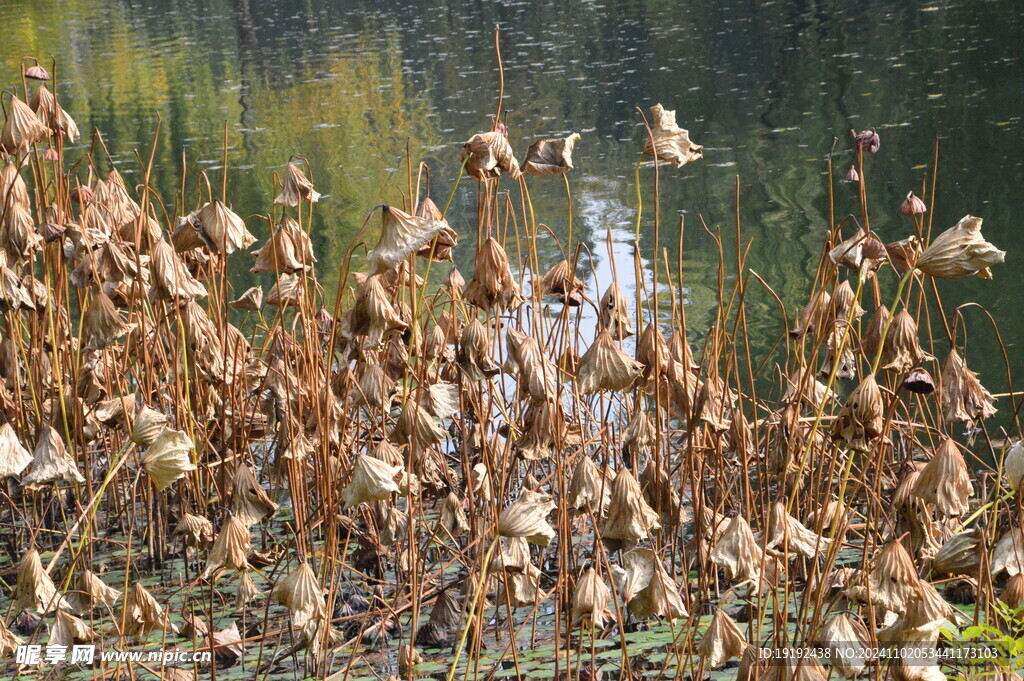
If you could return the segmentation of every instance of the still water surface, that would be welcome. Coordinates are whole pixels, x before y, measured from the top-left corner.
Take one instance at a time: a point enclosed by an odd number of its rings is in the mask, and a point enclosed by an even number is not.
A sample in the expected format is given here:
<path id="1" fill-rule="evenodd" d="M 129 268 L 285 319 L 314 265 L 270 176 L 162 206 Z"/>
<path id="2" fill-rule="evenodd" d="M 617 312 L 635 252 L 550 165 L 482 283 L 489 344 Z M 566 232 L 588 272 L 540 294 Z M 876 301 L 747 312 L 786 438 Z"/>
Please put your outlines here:
<path id="1" fill-rule="evenodd" d="M 308 158 L 322 199 L 313 226 L 322 282 L 333 292 L 341 256 L 374 204 L 402 202 L 407 144 L 431 169 L 431 195 L 446 200 L 457 172 L 460 145 L 474 133 L 489 128 L 499 83 L 492 42 L 493 26 L 501 26 L 509 134 L 518 155 L 537 137 L 581 132 L 571 184 L 576 234 L 587 244 L 592 297 L 610 284 L 608 232 L 624 289 L 633 289 L 632 242 L 636 203 L 632 172 L 644 137 L 635 108 L 663 102 L 706 150 L 704 161 L 661 171 L 663 246 L 676 244 L 679 216 L 685 218 L 684 286 L 694 341 L 713 318 L 716 266 L 712 241 L 699 224 L 721 229 L 731 249 L 735 181 L 739 178 L 744 238 L 754 238 L 749 264 L 780 294 L 792 316 L 805 299 L 828 222 L 825 159 L 837 137 L 834 174 L 839 180 L 850 163 L 850 129 L 876 128 L 882 137 L 881 151 L 867 159 L 872 227 L 887 241 L 911 234 L 911 224 L 895 212 L 904 195 L 932 174 L 934 141 L 941 140 L 935 229 L 949 227 L 967 212 L 984 217 L 986 237 L 1009 253 L 994 282 L 975 280 L 940 284 L 946 307 L 977 300 L 998 319 L 1011 360 L 1019 360 L 1024 331 L 1024 260 L 1020 256 L 1019 216 L 1024 212 L 1024 73 L 1019 56 L 1024 20 L 1018 0 L 857 1 L 747 1 L 373 2 L 302 0 L 6 0 L 0 4 L 2 72 L 7 85 L 14 85 L 20 56 L 57 57 L 60 93 L 82 129 L 99 128 L 122 174 L 139 180 L 135 149 L 148 151 L 159 114 L 162 125 L 156 153 L 156 185 L 171 210 L 185 151 L 189 208 L 198 200 L 195 176 L 203 168 L 219 183 L 223 126 L 229 124 L 229 200 L 242 216 L 270 210 L 272 176 L 294 153 Z M 980 314 L 969 312 L 969 361 L 995 393 L 1007 389 L 1002 360 Z M 448 218 L 462 236 L 455 263 L 469 276 L 474 248 L 475 182 L 464 179 Z M 565 187 L 557 177 L 530 180 L 538 220 L 565 234 Z M 777 309 L 766 294 L 751 292 L 753 331 L 768 348 L 783 330 Z M 859 212 L 854 187 L 836 182 L 836 217 Z M 256 282 L 244 256 L 235 256 L 236 292 Z M 653 257 L 653 235 L 645 224 L 640 251 L 644 264 Z M 542 269 L 562 258 L 552 239 L 542 251 Z M 262 238 L 266 228 L 251 218 L 250 229 Z M 894 285 L 886 278 L 882 295 L 890 300 Z"/>

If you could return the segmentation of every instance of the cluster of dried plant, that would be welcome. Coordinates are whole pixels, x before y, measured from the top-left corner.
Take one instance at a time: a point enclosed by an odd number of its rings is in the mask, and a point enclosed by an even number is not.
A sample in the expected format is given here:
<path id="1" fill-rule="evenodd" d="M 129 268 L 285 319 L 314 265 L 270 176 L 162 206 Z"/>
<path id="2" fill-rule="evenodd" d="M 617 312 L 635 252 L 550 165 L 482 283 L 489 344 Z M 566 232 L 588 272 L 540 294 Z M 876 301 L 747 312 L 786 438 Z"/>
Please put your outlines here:
<path id="1" fill-rule="evenodd" d="M 903 206 L 909 238 L 883 245 L 868 223 L 866 155 L 880 150 L 874 130 L 854 136 L 850 180 L 860 185 L 861 216 L 822 226 L 822 255 L 803 310 L 790 317 L 771 357 L 753 358 L 745 308 L 751 288 L 775 295 L 748 266 L 737 206 L 735 259 L 713 230 L 720 270 L 716 319 L 710 329 L 687 329 L 680 273 L 659 243 L 659 159 L 678 167 L 703 156 L 670 111 L 655 105 L 635 177 L 649 170 L 654 210 L 635 219 L 654 230 L 653 289 L 639 281 L 632 301 L 617 280 L 587 285 L 570 225 L 561 263 L 538 272 L 538 224 L 527 189 L 531 182 L 568 182 L 577 135 L 537 142 L 517 161 L 500 118 L 462 147 L 462 170 L 477 181 L 477 249 L 471 277 L 437 271 L 458 246 L 458 233 L 411 172 L 404 205 L 375 207 L 346 255 L 333 298 L 319 287 L 309 230 L 318 195 L 307 168 L 291 162 L 276 183 L 268 240 L 260 246 L 229 201 L 227 182 L 189 209 L 182 195 L 169 209 L 150 186 L 151 164 L 141 160 L 143 183 L 128 188 L 116 170 L 96 171 L 97 144 L 69 167 L 63 145 L 79 134 L 37 66 L 24 70 L 24 100 L 10 97 L 1 143 L 0 292 L 4 331 L 0 349 L 0 473 L 5 479 L 0 516 L 13 562 L 3 575 L 12 597 L 0 630 L 3 658 L 20 642 L 128 648 L 141 642 L 214 651 L 213 670 L 122 664 L 95 673 L 121 679 L 145 671 L 176 680 L 243 665 L 252 678 L 267 678 L 290 663 L 319 678 L 346 679 L 370 651 L 392 651 L 374 662 L 375 673 L 414 677 L 427 650 L 441 648 L 446 679 L 520 668 L 521 647 L 544 636 L 556 644 L 550 664 L 557 679 L 692 677 L 736 660 L 740 679 L 943 678 L 937 665 L 843 655 L 841 644 L 921 646 L 938 641 L 941 627 L 981 620 L 1015 627 L 996 614 L 1024 604 L 1024 537 L 1014 496 L 1024 472 L 1024 447 L 1010 438 L 1003 452 L 985 428 L 995 402 L 954 347 L 961 311 L 945 312 L 934 280 L 986 276 L 1005 255 L 982 238 L 980 217 L 933 235 L 926 203 L 911 194 Z M 666 621 L 674 634 L 656 665 L 634 653 L 625 634 Z M 255 256 L 252 272 L 274 275 L 273 287 L 232 291 L 225 262 Z M 834 655 L 767 661 L 758 649 L 794 650 L 811 644 Z M 142 583 L 170 564 L 185 571 L 174 583 Z M 597 329 L 584 339 L 583 308 L 593 309 Z M 773 386 L 764 369 L 774 356 L 781 380 Z M 377 244 L 360 255 L 361 239 L 376 229 Z M 622 655 L 597 658 L 610 642 Z"/>

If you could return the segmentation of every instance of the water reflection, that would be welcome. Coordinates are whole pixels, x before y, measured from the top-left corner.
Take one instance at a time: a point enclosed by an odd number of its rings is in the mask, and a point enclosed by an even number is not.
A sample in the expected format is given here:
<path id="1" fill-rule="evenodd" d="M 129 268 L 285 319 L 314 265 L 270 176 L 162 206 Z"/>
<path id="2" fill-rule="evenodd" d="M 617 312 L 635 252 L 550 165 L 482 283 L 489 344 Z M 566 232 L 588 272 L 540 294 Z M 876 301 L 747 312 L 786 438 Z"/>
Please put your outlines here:
<path id="1" fill-rule="evenodd" d="M 1010 261 L 996 273 L 997 282 L 958 282 L 940 288 L 951 304 L 979 299 L 1004 323 L 1004 337 L 1013 344 L 1024 332 L 1016 311 L 1024 271 L 1013 251 L 1014 219 L 1021 207 L 1023 90 L 1018 52 L 1024 21 L 1014 0 L 917 3 L 718 0 L 700 3 L 601 1 L 467 3 L 408 0 L 392 3 L 315 0 L 69 0 L 59 3 L 7 0 L 0 7 L 8 38 L 0 47 L 9 83 L 22 54 L 58 56 L 60 88 L 83 128 L 98 126 L 123 173 L 132 178 L 135 147 L 148 148 L 158 112 L 164 123 L 156 154 L 159 192 L 171 204 L 187 147 L 187 204 L 198 201 L 196 171 L 204 168 L 217 183 L 223 122 L 229 123 L 231 201 L 242 215 L 269 211 L 271 174 L 296 153 L 308 158 L 325 199 L 317 208 L 314 231 L 325 286 L 332 291 L 336 263 L 369 210 L 379 202 L 399 202 L 407 182 L 402 163 L 407 144 L 430 164 L 434 199 L 445 199 L 457 170 L 458 145 L 489 124 L 498 82 L 490 35 L 496 23 L 504 28 L 505 104 L 514 148 L 521 154 L 534 138 L 581 131 L 572 181 L 579 234 L 593 254 L 600 289 L 608 284 L 606 235 L 611 228 L 625 285 L 632 281 L 633 166 L 642 141 L 635 107 L 662 101 L 706 148 L 706 161 L 662 173 L 662 246 L 675 243 L 680 214 L 687 220 L 686 283 L 691 325 L 700 330 L 713 319 L 713 242 L 699 225 L 720 226 L 728 248 L 732 240 L 734 180 L 739 175 L 744 235 L 756 239 L 749 264 L 794 308 L 805 294 L 828 220 L 823 159 L 837 136 L 836 176 L 846 171 L 850 129 L 879 128 L 883 150 L 868 161 L 873 226 L 887 239 L 903 237 L 911 227 L 895 213 L 902 196 L 931 171 L 934 136 L 943 136 L 935 225 L 944 229 L 968 212 L 985 217 L 988 238 L 1010 251 Z M 450 220 L 463 236 L 456 264 L 471 270 L 475 191 L 468 181 L 454 199 Z M 564 185 L 542 178 L 530 184 L 537 215 L 558 233 L 564 232 Z M 769 345 L 781 328 L 769 296 L 752 291 L 753 323 Z M 992 342 L 979 334 L 972 348 L 984 380 L 1002 381 Z M 858 209 L 854 189 L 839 184 L 835 199 L 838 218 Z M 239 290 L 250 284 L 249 263 L 238 257 L 233 265 Z M 640 242 L 645 261 L 654 257 L 651 231 L 646 224 Z M 562 257 L 551 242 L 544 249 L 545 266 Z"/>

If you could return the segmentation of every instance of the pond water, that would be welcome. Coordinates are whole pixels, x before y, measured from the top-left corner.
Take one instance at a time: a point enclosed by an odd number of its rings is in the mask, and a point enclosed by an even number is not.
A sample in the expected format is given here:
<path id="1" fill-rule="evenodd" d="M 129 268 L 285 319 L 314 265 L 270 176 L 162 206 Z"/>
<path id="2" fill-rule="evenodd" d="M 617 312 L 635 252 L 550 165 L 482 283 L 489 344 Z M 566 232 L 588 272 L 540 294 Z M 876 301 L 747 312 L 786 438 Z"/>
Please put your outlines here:
<path id="1" fill-rule="evenodd" d="M 777 2 L 755 0 L 499 2 L 358 2 L 323 0 L 6 0 L 0 4 L 2 82 L 15 85 L 20 56 L 57 57 L 58 90 L 82 129 L 99 128 L 117 166 L 131 182 L 141 178 L 135 150 L 147 155 L 159 115 L 161 126 L 155 154 L 155 186 L 172 212 L 183 160 L 187 163 L 186 207 L 198 203 L 197 172 L 205 169 L 216 187 L 222 171 L 221 150 L 225 121 L 229 132 L 229 199 L 238 213 L 252 216 L 270 210 L 272 176 L 294 154 L 307 158 L 323 198 L 315 215 L 314 236 L 325 289 L 335 290 L 339 259 L 376 203 L 402 203 L 406 149 L 430 165 L 432 197 L 444 201 L 457 174 L 460 145 L 472 134 L 489 128 L 499 86 L 492 31 L 501 26 L 509 134 L 518 155 L 537 137 L 581 132 L 570 182 L 577 234 L 593 254 L 583 259 L 595 298 L 610 282 L 608 231 L 624 288 L 633 289 L 632 244 L 636 202 L 632 171 L 644 139 L 637 110 L 662 102 L 705 148 L 705 159 L 679 169 L 661 168 L 662 243 L 673 259 L 680 215 L 685 219 L 684 289 L 695 339 L 713 318 L 716 266 L 713 242 L 699 224 L 722 228 L 727 247 L 733 241 L 735 183 L 739 177 L 744 238 L 754 238 L 749 263 L 780 295 L 791 315 L 805 300 L 828 221 L 825 160 L 837 137 L 834 174 L 838 181 L 850 163 L 850 129 L 877 128 L 882 150 L 867 160 L 872 227 L 887 241 L 909 235 L 913 227 L 895 212 L 904 195 L 932 174 L 935 139 L 941 140 L 935 227 L 943 230 L 968 213 L 985 217 L 985 236 L 1009 253 L 994 282 L 975 280 L 940 284 L 946 307 L 977 300 L 998 319 L 1011 361 L 1021 353 L 1024 264 L 1016 247 L 1024 197 L 1024 80 L 1020 57 L 1024 20 L 1017 0 Z M 971 363 L 994 393 L 1007 389 L 1004 365 L 981 314 L 967 312 Z M 448 218 L 463 238 L 455 262 L 468 275 L 472 268 L 476 183 L 464 178 Z M 565 187 L 558 178 L 536 178 L 530 188 L 539 221 L 565 234 Z M 783 328 L 771 298 L 758 291 L 751 298 L 752 325 L 768 348 Z M 859 212 L 855 187 L 836 182 L 836 217 Z M 238 292 L 255 282 L 248 259 L 235 256 L 233 284 Z M 644 264 L 654 257 L 653 232 L 644 224 L 640 252 Z M 543 245 L 542 268 L 562 258 L 553 239 Z M 267 229 L 253 216 L 249 228 L 262 238 Z M 87 148 L 87 142 L 70 151 L 72 161 Z M 892 299 L 892 281 L 884 280 L 885 299 Z"/>

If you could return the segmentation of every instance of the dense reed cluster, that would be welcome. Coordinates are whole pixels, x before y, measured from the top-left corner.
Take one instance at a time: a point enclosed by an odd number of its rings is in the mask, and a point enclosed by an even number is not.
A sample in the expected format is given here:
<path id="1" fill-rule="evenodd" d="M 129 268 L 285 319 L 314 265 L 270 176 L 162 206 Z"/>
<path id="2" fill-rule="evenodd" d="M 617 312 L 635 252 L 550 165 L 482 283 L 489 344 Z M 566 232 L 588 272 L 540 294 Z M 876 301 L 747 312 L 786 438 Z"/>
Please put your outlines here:
<path id="1" fill-rule="evenodd" d="M 519 677 L 570 679 L 701 677 L 727 664 L 740 679 L 941 679 L 950 668 L 917 653 L 951 637 L 1020 635 L 1024 597 L 1024 542 L 1017 492 L 1024 470 L 1014 396 L 1005 399 L 1012 433 L 989 436 L 996 403 L 956 348 L 961 311 L 944 311 L 935 280 L 988 276 L 1005 255 L 981 236 L 982 219 L 967 215 L 951 229 L 933 233 L 934 182 L 900 206 L 908 236 L 886 245 L 870 227 L 867 198 L 871 153 L 884 153 L 874 130 L 852 137 L 853 166 L 844 178 L 860 187 L 861 215 L 821 226 L 822 254 L 802 311 L 779 306 L 779 340 L 769 356 L 753 357 L 745 306 L 755 290 L 773 297 L 770 285 L 748 269 L 737 204 L 735 258 L 713 229 L 720 269 L 716 318 L 710 329 L 687 328 L 679 242 L 662 247 L 658 185 L 675 169 L 704 155 L 670 110 L 655 105 L 638 146 L 636 231 L 653 234 L 652 280 L 593 282 L 578 266 L 584 247 L 569 228 L 560 263 L 540 272 L 537 241 L 545 217 L 535 215 L 528 187 L 548 182 L 569 191 L 577 135 L 537 141 L 517 160 L 501 117 L 461 147 L 462 168 L 445 203 L 434 203 L 411 159 L 403 204 L 374 207 L 340 267 L 338 291 L 323 291 L 309 231 L 319 196 L 309 166 L 289 161 L 264 206 L 232 207 L 227 180 L 189 207 L 183 194 L 168 203 L 151 188 L 152 163 L 140 158 L 143 182 L 129 188 L 104 156 L 101 137 L 76 155 L 63 148 L 80 133 L 47 84 L 51 74 L 37 65 L 23 70 L 22 96 L 7 98 L 0 183 L 0 415 L 0 533 L 11 562 L 0 573 L 10 593 L 0 620 L 0 653 L 6 666 L 18 644 L 212 651 L 211 662 L 188 666 L 95 662 L 85 678 L 212 678 Z M 444 217 L 456 191 L 476 192 L 477 224 L 451 226 Z M 227 260 L 248 259 L 269 284 L 236 292 L 227 273 Z M 461 237 L 476 230 L 476 255 L 469 279 L 447 264 Z M 259 248 L 242 213 L 262 211 L 270 234 Z M 1012 654 L 958 672 L 1007 674 Z M 75 674 L 76 665 L 21 666 L 27 675 Z"/>

